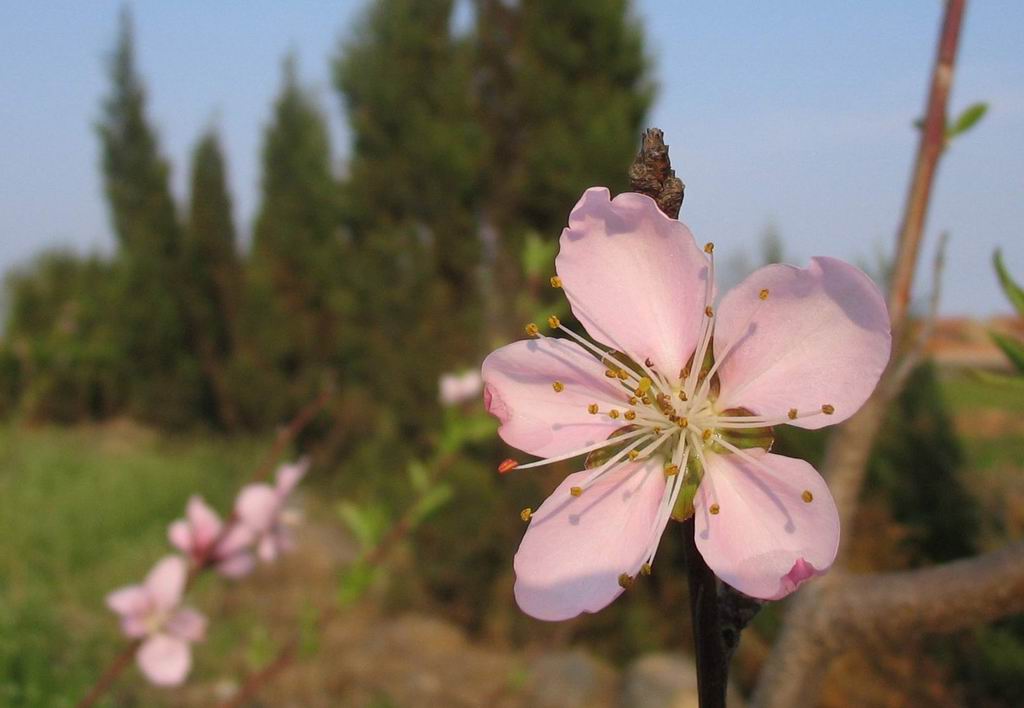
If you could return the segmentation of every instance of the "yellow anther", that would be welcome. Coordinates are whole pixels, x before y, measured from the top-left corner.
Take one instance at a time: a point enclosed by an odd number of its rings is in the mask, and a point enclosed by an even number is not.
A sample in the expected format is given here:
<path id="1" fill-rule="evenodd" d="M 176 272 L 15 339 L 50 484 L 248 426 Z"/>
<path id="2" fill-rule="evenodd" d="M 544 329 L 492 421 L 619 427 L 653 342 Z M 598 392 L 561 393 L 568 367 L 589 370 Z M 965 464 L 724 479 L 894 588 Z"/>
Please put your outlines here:
<path id="1" fill-rule="evenodd" d="M 792 408 L 788 411 L 787 415 L 789 419 L 793 420 L 797 418 L 798 416 L 798 411 L 796 408 Z"/>
<path id="2" fill-rule="evenodd" d="M 564 391 L 565 387 L 563 383 L 559 381 L 553 381 L 552 386 L 553 390 L 557 393 Z"/>
<path id="3" fill-rule="evenodd" d="M 679 467 L 674 464 L 669 464 L 664 467 L 664 473 L 666 477 L 671 477 L 677 475 L 679 472 Z"/>
<path id="4" fill-rule="evenodd" d="M 712 242 L 707 242 L 704 248 L 704 251 L 709 254 L 713 253 L 714 247 L 714 243 Z"/>
<path id="5" fill-rule="evenodd" d="M 527 335 L 534 337 L 539 334 L 539 327 L 534 323 L 530 323 L 525 326 L 525 331 Z"/>
<path id="6" fill-rule="evenodd" d="M 621 587 L 625 589 L 628 589 L 632 587 L 634 583 L 634 578 L 626 573 L 622 573 L 618 578 L 618 582 Z"/>
<path id="7" fill-rule="evenodd" d="M 590 414 L 597 414 L 599 411 L 599 407 L 597 403 L 593 403 L 588 405 L 587 409 Z"/>
<path id="8" fill-rule="evenodd" d="M 662 432 L 662 428 L 655 426 L 652 430 L 653 434 L 656 435 L 660 435 Z"/>
<path id="9" fill-rule="evenodd" d="M 553 329 L 556 329 L 560 327 L 561 323 L 558 317 L 554 315 L 550 315 L 547 320 L 548 326 Z"/>
<path id="10" fill-rule="evenodd" d="M 679 428 L 688 428 L 688 419 L 684 416 L 678 417 L 675 421 Z"/>
<path id="11" fill-rule="evenodd" d="M 637 405 L 640 399 L 639 400 L 636 396 L 633 396 L 629 397 L 628 401 L 630 405 Z"/>
<path id="12" fill-rule="evenodd" d="M 617 377 L 621 380 L 625 380 L 628 378 L 628 374 L 626 370 L 622 369 L 620 369 L 615 373 L 617 373 Z"/>
<path id="13" fill-rule="evenodd" d="M 649 563 L 645 563 L 641 566 L 640 573 L 645 576 L 650 576 L 652 571 L 652 567 Z"/>
<path id="14" fill-rule="evenodd" d="M 702 434 L 702 438 L 705 442 L 709 440 L 712 436 L 713 433 L 711 429 L 705 429 Z"/>
<path id="15" fill-rule="evenodd" d="M 574 497 L 580 497 L 583 492 L 582 488 L 578 486 L 570 487 L 570 495 Z"/>
<path id="16" fill-rule="evenodd" d="M 640 455 L 639 451 L 635 450 L 631 450 L 628 454 L 628 456 L 631 461 L 635 461 L 639 456 Z"/>
<path id="17" fill-rule="evenodd" d="M 682 401 L 686 401 L 689 399 L 688 398 L 684 390 L 680 390 L 678 394 L 678 396 Z"/>
<path id="18" fill-rule="evenodd" d="M 627 410 L 624 414 L 624 418 L 627 420 L 635 420 L 637 416 L 636 411 L 632 410 Z"/>
<path id="19" fill-rule="evenodd" d="M 714 503 L 709 507 L 709 511 L 712 515 L 716 515 L 720 513 L 720 508 L 718 504 Z"/>
<path id="20" fill-rule="evenodd" d="M 615 370 L 609 369 L 605 371 L 605 376 L 608 378 L 612 378 L 612 379 L 617 377 L 617 374 Z"/>
<path id="21" fill-rule="evenodd" d="M 640 379 L 638 383 L 637 391 L 637 395 L 642 395 L 651 389 L 652 383 L 651 379 L 645 376 Z"/>
<path id="22" fill-rule="evenodd" d="M 713 307 L 709 305 L 705 307 L 704 312 L 707 317 L 713 317 L 714 313 Z"/>
<path id="23" fill-rule="evenodd" d="M 608 416 L 613 419 L 615 419 L 619 418 L 620 414 L 618 410 L 616 409 L 612 409 L 608 412 Z"/>
<path id="24" fill-rule="evenodd" d="M 533 514 L 533 510 L 529 507 L 525 507 L 520 513 L 520 517 L 523 522 L 529 522 Z"/>
<path id="25" fill-rule="evenodd" d="M 644 404 L 649 405 L 653 402 L 649 395 L 644 395 L 641 399 L 641 400 Z"/>
<path id="26" fill-rule="evenodd" d="M 559 276 L 555 276 L 551 276 L 550 283 L 551 287 L 556 288 L 562 288 L 562 281 Z"/>
<path id="27" fill-rule="evenodd" d="M 827 415 L 832 415 L 835 411 L 835 407 L 830 404 L 825 404 L 821 406 L 821 412 Z"/>
<path id="28" fill-rule="evenodd" d="M 813 496 L 812 492 L 808 490 L 804 490 L 801 495 L 802 500 L 806 503 L 811 503 L 813 500 Z"/>
<path id="29" fill-rule="evenodd" d="M 759 298 L 762 300 L 767 300 L 769 296 L 769 291 L 766 287 L 765 289 L 761 289 L 759 293 Z"/>

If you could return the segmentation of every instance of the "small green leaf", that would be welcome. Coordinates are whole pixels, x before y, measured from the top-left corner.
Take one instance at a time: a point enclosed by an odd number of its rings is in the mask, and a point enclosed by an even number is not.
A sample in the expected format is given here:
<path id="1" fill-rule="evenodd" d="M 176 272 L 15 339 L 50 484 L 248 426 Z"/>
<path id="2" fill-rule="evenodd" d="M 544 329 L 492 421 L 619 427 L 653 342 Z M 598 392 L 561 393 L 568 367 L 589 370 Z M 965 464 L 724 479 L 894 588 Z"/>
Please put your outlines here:
<path id="1" fill-rule="evenodd" d="M 997 332 L 989 332 L 990 337 L 1003 352 L 1011 362 L 1019 374 L 1024 374 L 1024 343 Z"/>
<path id="2" fill-rule="evenodd" d="M 337 506 L 338 515 L 363 548 L 369 548 L 377 543 L 384 529 L 388 524 L 388 515 L 382 507 L 376 506 L 359 506 L 349 500 L 342 500 Z"/>
<path id="3" fill-rule="evenodd" d="M 522 254 L 522 265 L 524 273 L 529 277 L 536 278 L 548 273 L 552 269 L 554 259 L 558 246 L 558 241 L 544 239 L 536 232 L 532 231 L 526 234 Z"/>
<path id="4" fill-rule="evenodd" d="M 979 370 L 975 370 L 973 373 L 978 379 L 988 384 L 1008 389 L 1012 391 L 1018 391 L 1024 394 L 1024 377 L 1000 374 Z"/>
<path id="5" fill-rule="evenodd" d="M 450 485 L 442 484 L 438 484 L 421 498 L 415 505 L 412 515 L 412 520 L 413 526 L 420 524 L 431 515 L 436 512 L 449 502 L 454 497 L 454 491 Z"/>
<path id="6" fill-rule="evenodd" d="M 986 114 L 989 106 L 984 102 L 979 102 L 973 104 L 962 111 L 947 129 L 946 135 L 948 141 L 967 132 L 975 126 Z"/>
<path id="7" fill-rule="evenodd" d="M 1002 257 L 1001 250 L 997 249 L 994 253 L 993 258 L 994 266 L 998 276 L 1002 289 L 1019 315 L 1024 316 L 1024 289 L 1014 281 L 1005 267 Z"/>
<path id="8" fill-rule="evenodd" d="M 338 590 L 338 600 L 341 605 L 347 607 L 360 600 L 372 584 L 376 577 L 378 569 L 361 561 L 347 568 L 342 574 Z"/>
<path id="9" fill-rule="evenodd" d="M 408 466 L 408 474 L 411 486 L 416 492 L 421 493 L 427 490 L 430 484 L 429 474 L 425 465 L 420 460 L 412 460 Z"/>

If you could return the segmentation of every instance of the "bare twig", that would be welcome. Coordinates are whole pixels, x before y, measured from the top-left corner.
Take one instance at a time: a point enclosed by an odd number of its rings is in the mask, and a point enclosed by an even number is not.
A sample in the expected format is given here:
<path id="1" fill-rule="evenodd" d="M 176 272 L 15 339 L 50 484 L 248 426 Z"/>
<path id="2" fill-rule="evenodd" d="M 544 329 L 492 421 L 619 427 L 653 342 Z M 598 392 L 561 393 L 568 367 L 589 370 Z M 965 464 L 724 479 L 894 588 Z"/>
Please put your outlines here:
<path id="1" fill-rule="evenodd" d="M 629 171 L 632 190 L 649 196 L 655 200 L 662 211 L 672 218 L 677 218 L 683 201 L 685 184 L 676 177 L 669 158 L 668 147 L 664 142 L 664 134 L 660 129 L 652 128 L 643 132 L 641 148 Z"/>
<path id="2" fill-rule="evenodd" d="M 109 689 L 120 675 L 130 664 L 142 640 L 131 640 L 107 667 L 90 690 L 88 694 L 79 701 L 76 708 L 88 708 L 94 705 Z"/>

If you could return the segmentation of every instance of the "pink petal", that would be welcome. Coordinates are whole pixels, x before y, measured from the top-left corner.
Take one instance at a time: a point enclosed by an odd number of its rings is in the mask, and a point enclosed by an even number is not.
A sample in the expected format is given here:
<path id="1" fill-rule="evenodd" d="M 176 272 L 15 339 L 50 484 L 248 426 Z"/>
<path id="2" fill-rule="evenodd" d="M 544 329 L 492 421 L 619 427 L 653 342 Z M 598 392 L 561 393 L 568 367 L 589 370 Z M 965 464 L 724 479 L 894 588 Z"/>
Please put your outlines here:
<path id="1" fill-rule="evenodd" d="M 152 601 L 154 608 L 158 610 L 168 610 L 177 606 L 181 599 L 184 589 L 188 571 L 186 562 L 181 556 L 173 555 L 163 558 L 154 566 L 147 576 L 144 582 L 145 589 Z"/>
<path id="2" fill-rule="evenodd" d="M 605 376 L 606 367 L 576 343 L 563 339 L 547 338 L 519 341 L 496 350 L 487 357 L 481 367 L 485 386 L 485 407 L 502 422 L 498 434 L 511 446 L 541 457 L 558 455 L 604 440 L 623 424 L 604 415 L 591 415 L 587 406 L 598 401 L 602 410 L 607 411 L 610 406 L 604 402 L 617 402 L 623 410 L 628 404 L 628 395 L 621 385 Z M 556 380 L 565 387 L 557 393 L 552 386 Z"/>
<path id="3" fill-rule="evenodd" d="M 135 656 L 139 667 L 147 678 L 154 684 L 162 686 L 171 686 L 180 685 L 186 677 L 191 667 L 191 653 L 189 645 L 185 640 L 164 634 L 155 634 L 144 642 Z"/>
<path id="4" fill-rule="evenodd" d="M 214 510 L 206 504 L 200 496 L 196 495 L 190 498 L 185 512 L 198 548 L 204 549 L 218 537 L 222 529 L 222 524 L 221 520 Z"/>
<path id="5" fill-rule="evenodd" d="M 280 552 L 276 536 L 272 531 L 264 535 L 260 540 L 257 546 L 257 553 L 260 559 L 264 562 L 273 562 L 278 556 Z"/>
<path id="6" fill-rule="evenodd" d="M 225 558 L 216 565 L 216 571 L 223 576 L 232 579 L 238 579 L 247 575 L 255 568 L 255 560 L 253 556 L 250 552 L 241 552 Z"/>
<path id="7" fill-rule="evenodd" d="M 202 641 L 205 637 L 207 625 L 207 620 L 204 615 L 192 608 L 185 607 L 178 610 L 168 618 L 165 627 L 165 632 L 169 635 L 192 642 Z"/>
<path id="8" fill-rule="evenodd" d="M 785 265 L 770 265 L 755 272 L 724 297 L 719 308 L 713 345 L 718 356 L 734 341 L 740 341 L 720 365 L 721 392 L 718 401 L 719 410 L 743 406 L 761 415 L 785 417 L 788 410 L 817 411 L 825 404 L 833 405 L 836 413 L 796 419 L 793 425 L 813 429 L 840 422 L 854 413 L 870 395 L 889 359 L 891 342 L 888 312 L 878 288 L 862 271 L 836 258 L 813 258 L 807 270 Z M 769 296 L 763 302 L 758 295 L 762 289 L 769 289 Z"/>
<path id="9" fill-rule="evenodd" d="M 190 556 L 196 555 L 201 551 L 197 547 L 189 524 L 186 520 L 180 519 L 171 523 L 168 528 L 168 539 L 173 546 L 182 552 Z"/>
<path id="10" fill-rule="evenodd" d="M 123 616 L 140 615 L 147 613 L 150 608 L 150 596 L 142 585 L 132 585 L 120 588 L 108 594 L 106 598 L 106 603 L 109 608 L 116 613 Z"/>
<path id="11" fill-rule="evenodd" d="M 233 522 L 231 526 L 219 542 L 216 549 L 215 556 L 219 558 L 224 558 L 238 553 L 250 546 L 255 542 L 255 532 L 243 522 Z"/>
<path id="12" fill-rule="evenodd" d="M 686 225 L 665 216 L 648 196 L 627 192 L 610 200 L 607 188 L 597 187 L 587 190 L 569 216 L 569 227 L 562 232 L 556 268 L 574 313 L 592 337 L 641 361 L 650 357 L 661 372 L 676 376 L 696 347 L 704 310 L 708 262 Z"/>
<path id="13" fill-rule="evenodd" d="M 515 596 L 520 609 L 538 619 L 552 621 L 568 619 L 585 612 L 596 612 L 611 603 L 623 590 L 619 583 L 620 575 L 627 574 L 635 577 L 645 559 L 649 543 L 664 528 L 654 528 L 658 510 L 666 486 L 660 459 L 642 464 L 628 464 L 608 474 L 578 497 L 571 496 L 569 488 L 579 485 L 589 472 L 572 473 L 535 512 L 516 555 L 514 564 L 516 575 Z"/>
<path id="14" fill-rule="evenodd" d="M 242 488 L 236 501 L 236 512 L 239 518 L 254 531 L 264 531 L 274 523 L 280 506 L 280 498 L 274 488 L 265 483 L 249 484 Z"/>
<path id="15" fill-rule="evenodd" d="M 695 498 L 696 544 L 708 565 L 723 581 L 751 597 L 764 599 L 778 599 L 788 594 L 809 577 L 825 572 L 834 561 L 839 541 L 839 519 L 833 499 L 822 477 L 805 461 L 755 450 L 750 453 L 759 461 L 756 465 L 733 454 L 709 454 L 707 471 Z M 810 491 L 812 501 L 806 503 L 803 494 Z M 712 504 L 718 504 L 718 514 L 711 514 Z"/>
<path id="16" fill-rule="evenodd" d="M 290 464 L 286 464 L 279 467 L 276 474 L 276 489 L 279 495 L 286 496 L 291 493 L 307 472 L 309 467 L 309 458 L 303 458 L 297 462 Z"/>

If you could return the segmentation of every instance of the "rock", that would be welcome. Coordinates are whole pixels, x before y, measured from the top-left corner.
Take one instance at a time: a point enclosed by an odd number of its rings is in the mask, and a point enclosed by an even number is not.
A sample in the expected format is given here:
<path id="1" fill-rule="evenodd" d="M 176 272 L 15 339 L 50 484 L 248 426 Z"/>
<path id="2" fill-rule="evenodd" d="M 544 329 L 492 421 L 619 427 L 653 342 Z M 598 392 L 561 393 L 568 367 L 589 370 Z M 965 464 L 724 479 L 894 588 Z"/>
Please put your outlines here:
<path id="1" fill-rule="evenodd" d="M 623 708 L 698 708 L 696 668 L 693 658 L 680 654 L 659 653 L 645 656 L 633 662 L 625 671 L 621 704 Z M 728 708 L 742 708 L 742 698 L 731 685 L 728 692 Z"/>
<path id="2" fill-rule="evenodd" d="M 617 674 L 611 667 L 582 650 L 573 650 L 562 652 L 543 654 L 532 661 L 529 666 L 529 679 L 524 691 L 526 700 L 523 704 L 538 708 L 612 708 L 615 704 L 614 697 L 617 691 Z"/>

